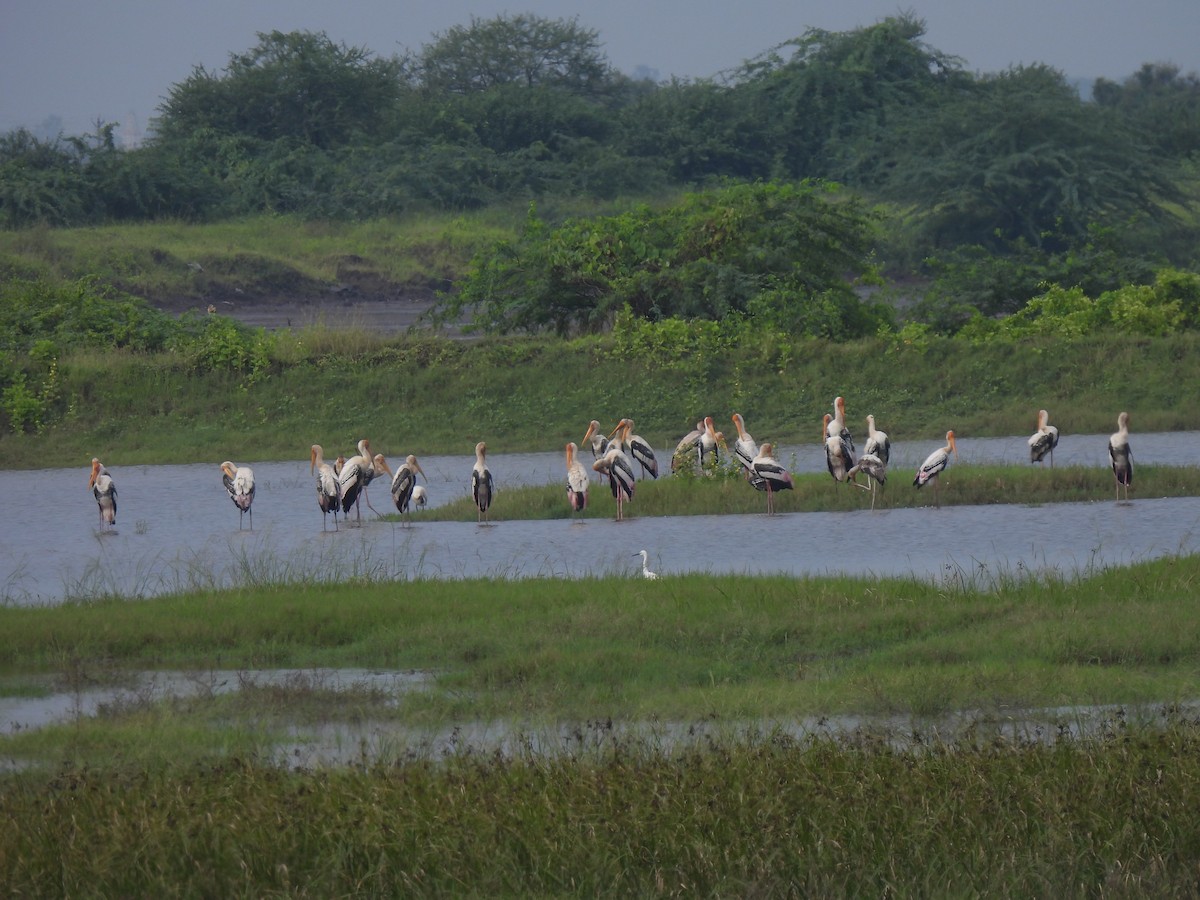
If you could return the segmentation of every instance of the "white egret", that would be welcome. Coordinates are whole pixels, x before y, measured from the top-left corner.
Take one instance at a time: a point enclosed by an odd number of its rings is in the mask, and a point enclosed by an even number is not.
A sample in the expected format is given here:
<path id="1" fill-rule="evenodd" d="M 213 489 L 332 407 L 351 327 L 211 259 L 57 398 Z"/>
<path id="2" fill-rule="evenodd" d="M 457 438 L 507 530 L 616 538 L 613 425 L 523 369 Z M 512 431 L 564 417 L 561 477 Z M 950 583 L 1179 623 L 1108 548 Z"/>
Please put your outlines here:
<path id="1" fill-rule="evenodd" d="M 659 576 L 648 568 L 648 552 L 644 549 L 632 555 L 636 557 L 640 555 L 642 559 L 642 574 L 645 579 L 654 580 L 658 579 Z"/>

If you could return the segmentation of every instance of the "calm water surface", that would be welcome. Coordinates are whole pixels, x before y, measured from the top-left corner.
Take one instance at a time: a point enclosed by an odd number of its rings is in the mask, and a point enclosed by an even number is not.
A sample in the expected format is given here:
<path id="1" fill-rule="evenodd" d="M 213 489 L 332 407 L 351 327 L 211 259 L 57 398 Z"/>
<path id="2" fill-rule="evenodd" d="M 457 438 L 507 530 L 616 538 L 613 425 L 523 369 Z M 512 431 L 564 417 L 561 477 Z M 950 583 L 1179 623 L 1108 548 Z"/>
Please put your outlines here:
<path id="1" fill-rule="evenodd" d="M 900 575 L 941 578 L 1049 569 L 1071 575 L 1098 565 L 1125 564 L 1169 554 L 1200 552 L 1200 498 L 1157 499 L 1139 496 L 1127 506 L 1101 498 L 1095 503 L 907 509 L 791 514 L 770 519 L 760 515 L 634 518 L 624 521 L 454 523 L 416 522 L 409 527 L 380 521 L 365 508 L 362 524 L 324 533 L 306 460 L 253 464 L 258 485 L 253 530 L 238 531 L 238 513 L 226 496 L 217 465 L 108 467 L 120 491 L 116 533 L 98 533 L 96 505 L 87 488 L 88 466 L 68 470 L 0 471 L 2 495 L 37 498 L 13 511 L 0 550 L 0 600 L 21 605 L 112 595 L 148 597 L 183 589 L 300 577 L 338 580 L 355 575 L 390 579 L 636 574 L 641 562 L 632 555 L 647 548 L 653 569 L 665 576 L 683 572 Z M 563 456 L 556 452 L 489 456 L 501 506 L 505 488 L 561 481 Z M 1200 465 L 1200 433 L 1135 434 L 1132 440 L 1138 464 Z M 422 457 L 432 506 L 466 494 L 473 455 Z M 1025 437 L 962 440 L 959 449 L 962 463 L 1028 465 Z M 1056 453 L 1056 464 L 1108 467 L 1106 435 L 1064 437 Z M 824 471 L 823 451 L 816 445 L 779 448 L 777 455 L 797 472 Z M 938 441 L 904 443 L 894 447 L 893 471 L 913 470 Z M 377 482 L 369 494 L 379 512 L 393 512 L 386 484 Z"/>

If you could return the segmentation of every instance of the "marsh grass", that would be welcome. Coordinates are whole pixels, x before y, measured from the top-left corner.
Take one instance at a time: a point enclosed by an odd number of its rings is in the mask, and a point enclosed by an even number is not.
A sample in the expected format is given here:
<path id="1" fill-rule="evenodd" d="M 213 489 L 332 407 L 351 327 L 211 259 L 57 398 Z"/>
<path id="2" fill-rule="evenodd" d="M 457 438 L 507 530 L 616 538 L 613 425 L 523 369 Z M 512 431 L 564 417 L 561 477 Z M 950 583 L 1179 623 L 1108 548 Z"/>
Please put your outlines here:
<path id="1" fill-rule="evenodd" d="M 696 895 L 711 896 L 1188 896 L 1194 893 L 1200 826 L 1188 811 L 1200 803 L 1200 734 L 1194 722 L 1168 717 L 1163 727 L 1139 730 L 1116 724 L 1112 733 L 1087 741 L 926 743 L 908 752 L 866 733 L 849 742 L 769 733 L 748 741 L 699 739 L 668 752 L 633 741 L 610 741 L 603 752 L 574 756 L 463 754 L 371 767 L 289 772 L 237 755 L 220 762 L 147 769 L 70 768 L 51 774 L 30 773 L 0 779 L 0 815 L 22 827 L 0 830 L 0 879 L 14 895 L 175 896 L 182 891 L 205 896 L 419 895 L 424 896 Z"/>
<path id="2" fill-rule="evenodd" d="M 163 699 L 134 689 L 93 716 L 0 739 L 0 817 L 21 827 L 0 829 L 0 882 L 16 895 L 164 896 L 186 891 L 215 896 L 394 894 L 555 896 L 561 894 L 848 895 L 1191 895 L 1200 843 L 1200 727 L 1181 701 L 1193 699 L 1200 638 L 1193 605 L 1200 558 L 1170 558 L 1071 579 L 1050 574 L 963 572 L 937 585 L 911 579 L 682 577 L 676 578 L 273 585 L 130 601 L 0 609 L 0 671 L 14 693 L 45 672 L 72 691 L 121 682 L 132 669 L 195 669 L 201 687 L 189 698 Z M 289 770 L 278 757 L 300 728 L 381 719 L 428 731 L 461 722 L 508 722 L 508 751 L 464 737 L 437 746 L 398 738 L 333 768 Z M 239 674 L 239 691 L 221 695 L 204 674 L 213 669 L 341 665 L 426 671 L 425 689 L 400 693 L 298 676 L 269 684 Z M 1086 734 L 1070 723 L 1000 735 L 993 723 L 1020 722 L 1032 709 L 1118 702 L 1155 711 L 1136 722 L 1119 707 Z M 771 723 L 839 713 L 913 718 L 911 726 L 801 735 Z M 946 735 L 924 728 L 921 717 L 968 709 L 981 722 Z M 689 729 L 623 731 L 622 723 L 697 723 Z M 580 723 L 551 753 L 536 736 Z"/>

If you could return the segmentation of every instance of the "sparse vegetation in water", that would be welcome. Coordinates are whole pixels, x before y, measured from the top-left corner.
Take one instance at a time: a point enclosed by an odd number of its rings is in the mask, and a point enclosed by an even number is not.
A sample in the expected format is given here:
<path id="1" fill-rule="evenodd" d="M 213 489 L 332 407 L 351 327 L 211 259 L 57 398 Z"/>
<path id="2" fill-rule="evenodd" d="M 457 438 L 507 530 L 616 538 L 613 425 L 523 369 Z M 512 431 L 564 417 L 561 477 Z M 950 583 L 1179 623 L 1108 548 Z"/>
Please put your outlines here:
<path id="1" fill-rule="evenodd" d="M 1108 468 L 1076 466 L 1046 467 L 954 464 L 942 477 L 937 500 L 942 505 L 1029 504 L 1113 501 L 1113 474 Z M 634 499 L 625 504 L 625 517 L 744 514 L 757 514 L 765 511 L 765 494 L 752 488 L 735 466 L 724 466 L 714 472 L 713 477 L 684 475 L 637 482 Z M 592 481 L 588 505 L 582 513 L 573 512 L 567 504 L 563 484 L 506 488 L 489 512 L 493 521 L 615 517 L 615 505 L 608 484 Z M 869 509 L 871 500 L 865 477 L 860 476 L 858 489 L 851 483 L 836 483 L 828 474 L 794 474 L 794 490 L 776 493 L 776 513 Z M 1200 496 L 1200 467 L 1146 466 L 1139 468 L 1136 495 L 1150 497 Z M 876 510 L 934 506 L 933 489 L 915 489 L 911 481 L 915 470 L 894 468 L 885 486 L 876 488 Z M 469 499 L 462 498 L 413 514 L 426 521 L 475 521 L 474 508 Z M 400 521 L 400 517 L 391 513 L 384 518 Z"/>

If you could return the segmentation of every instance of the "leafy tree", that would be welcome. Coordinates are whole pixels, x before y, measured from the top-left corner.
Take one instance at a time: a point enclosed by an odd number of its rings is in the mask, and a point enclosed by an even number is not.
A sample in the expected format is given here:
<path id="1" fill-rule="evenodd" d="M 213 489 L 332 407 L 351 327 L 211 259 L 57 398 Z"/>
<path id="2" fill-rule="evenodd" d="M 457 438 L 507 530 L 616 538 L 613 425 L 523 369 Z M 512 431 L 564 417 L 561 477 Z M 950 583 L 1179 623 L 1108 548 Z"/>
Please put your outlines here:
<path id="1" fill-rule="evenodd" d="M 469 126 L 471 132 L 481 145 L 499 154 L 519 152 L 535 146 L 542 146 L 552 153 L 561 153 L 575 141 L 582 138 L 603 142 L 608 139 L 613 119 L 602 107 L 579 96 L 557 88 L 544 86 L 524 87 L 506 85 L 456 98 L 447 106 Z"/>
<path id="2" fill-rule="evenodd" d="M 1147 63 L 1119 84 L 1105 79 L 1098 79 L 1093 86 L 1093 98 L 1099 106 L 1119 111 L 1133 122 L 1144 139 L 1160 152 L 1177 159 L 1200 157 L 1200 75 L 1194 72 L 1183 75 L 1176 65 Z"/>
<path id="3" fill-rule="evenodd" d="M 651 320 L 673 317 L 719 319 L 731 314 L 760 313 L 775 325 L 814 334 L 848 336 L 878 327 L 877 314 L 856 318 L 859 308 L 846 273 L 869 271 L 870 218 L 855 200 L 839 195 L 833 185 L 755 183 L 688 195 L 678 204 L 658 211 L 644 206 L 616 216 L 574 221 L 551 230 L 532 213 L 520 240 L 503 243 L 477 256 L 457 295 L 444 299 L 444 313 L 451 316 L 473 309 L 475 326 L 498 332 L 551 329 L 561 333 L 606 327 L 621 308 Z M 826 311 L 820 316 L 808 315 L 817 305 Z"/>
<path id="4" fill-rule="evenodd" d="M 764 141 L 762 123 L 743 108 L 739 95 L 725 86 L 706 80 L 692 82 L 676 80 L 642 96 L 620 111 L 622 149 L 641 164 L 659 168 L 675 183 L 695 184 L 712 177 L 748 179 L 767 176 L 771 168 L 772 150 Z"/>
<path id="5" fill-rule="evenodd" d="M 1151 283 L 1165 258 L 1141 255 L 1131 248 L 1132 225 L 1123 228 L 1091 226 L 1084 240 L 1060 239 L 1063 249 L 1034 246 L 1022 239 L 1005 243 L 1000 253 L 976 244 L 951 247 L 926 261 L 935 276 L 924 298 L 914 308 L 911 315 L 945 333 L 953 333 L 974 315 L 997 316 L 1014 314 L 1051 285 L 1077 287 L 1091 297 L 1126 285 Z"/>
<path id="6" fill-rule="evenodd" d="M 580 26 L 577 20 L 550 19 L 530 14 L 521 14 L 482 19 L 472 16 L 468 26 L 455 26 L 435 36 L 433 42 L 425 46 L 413 64 L 425 89 L 435 93 L 465 94 L 507 86 L 526 87 L 552 87 L 583 95 L 600 95 L 612 86 L 613 72 L 601 50 L 597 31 Z"/>
<path id="7" fill-rule="evenodd" d="M 923 43 L 925 22 L 909 13 L 884 19 L 874 25 L 845 32 L 830 32 L 814 28 L 743 65 L 736 88 L 737 104 L 766 124 L 764 139 L 773 149 L 778 176 L 797 178 L 817 176 L 855 183 L 881 167 L 878 139 L 901 109 L 925 106 L 931 97 L 964 79 L 959 60 Z"/>
<path id="8" fill-rule="evenodd" d="M 916 110 L 895 128 L 895 163 L 883 185 L 889 196 L 919 209 L 918 220 L 936 247 L 974 243 L 1000 253 L 1008 243 L 1022 240 L 1034 247 L 1061 248 L 1065 242 L 1084 240 L 1091 225 L 1139 217 L 1162 218 L 1161 199 L 1180 199 L 1170 169 L 1152 156 L 1127 123 L 1110 111 L 1084 104 L 1059 72 L 1041 65 L 1015 68 L 995 76 L 983 77 L 968 90 L 957 92 L 936 105 Z"/>
<path id="9" fill-rule="evenodd" d="M 211 130 L 221 135 L 238 135 L 257 140 L 294 140 L 325 149 L 385 134 L 394 108 L 407 91 L 404 67 L 400 60 L 376 58 L 366 50 L 332 42 L 323 32 L 259 33 L 259 43 L 247 53 L 233 55 L 224 73 L 211 73 L 199 65 L 185 81 L 172 86 L 154 126 L 161 141 L 180 141 L 199 130 Z"/>
<path id="10" fill-rule="evenodd" d="M 81 162 L 73 145 L 60 138 L 45 140 L 36 137 L 26 129 L 19 129 L 0 136 L 0 227 L 15 228 L 40 223 L 52 226 L 80 224 L 88 207 L 86 182 L 83 176 Z"/>

